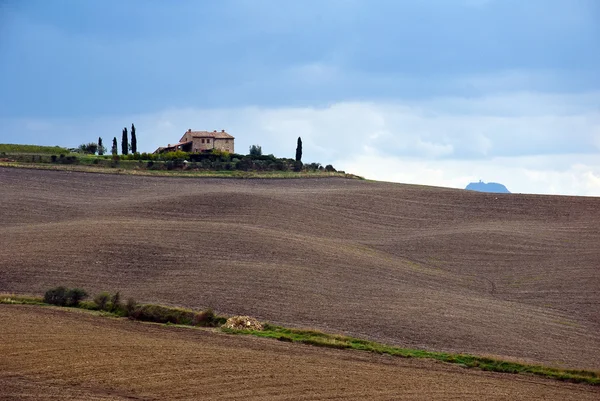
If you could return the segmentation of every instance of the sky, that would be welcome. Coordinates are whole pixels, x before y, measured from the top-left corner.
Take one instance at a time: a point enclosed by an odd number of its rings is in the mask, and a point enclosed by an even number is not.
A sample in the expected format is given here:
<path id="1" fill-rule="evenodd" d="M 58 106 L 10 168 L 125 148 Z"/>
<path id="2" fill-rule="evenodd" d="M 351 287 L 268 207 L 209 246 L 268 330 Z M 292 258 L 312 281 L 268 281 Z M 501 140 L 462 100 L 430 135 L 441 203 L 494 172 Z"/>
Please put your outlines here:
<path id="1" fill-rule="evenodd" d="M 171 2 L 156 0 L 26 0 L 0 0 L 0 143 L 21 143 L 73 147 L 102 138 L 106 144 L 135 122 L 139 151 L 153 152 L 157 147 L 177 142 L 188 128 L 195 130 L 226 130 L 235 137 L 236 152 L 245 154 L 252 143 L 262 146 L 263 153 L 294 158 L 297 138 L 302 137 L 305 162 L 318 162 L 375 180 L 464 188 L 471 181 L 501 182 L 512 192 L 600 196 L 600 0 L 200 0 Z"/>

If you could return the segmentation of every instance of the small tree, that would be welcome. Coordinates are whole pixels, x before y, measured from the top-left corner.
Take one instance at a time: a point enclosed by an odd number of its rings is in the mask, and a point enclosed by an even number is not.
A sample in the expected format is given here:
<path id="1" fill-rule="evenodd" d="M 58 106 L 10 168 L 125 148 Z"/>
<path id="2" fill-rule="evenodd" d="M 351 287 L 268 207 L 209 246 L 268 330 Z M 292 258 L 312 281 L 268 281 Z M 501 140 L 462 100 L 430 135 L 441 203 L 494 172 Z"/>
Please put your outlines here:
<path id="1" fill-rule="evenodd" d="M 99 310 L 106 310 L 107 306 L 108 303 L 111 298 L 111 295 L 107 292 L 103 292 L 99 294 L 97 294 L 94 298 L 94 302 L 97 306 Z"/>
<path id="2" fill-rule="evenodd" d="M 137 303 L 132 297 L 128 298 L 125 308 L 127 315 L 131 317 L 134 313 L 137 307 Z"/>
<path id="3" fill-rule="evenodd" d="M 50 304 L 64 306 L 67 304 L 67 288 L 61 286 L 58 287 L 54 288 L 47 291 L 44 296 L 44 302 Z"/>
<path id="4" fill-rule="evenodd" d="M 258 145 L 252 145 L 251 147 L 250 145 L 249 154 L 252 156 L 262 156 L 262 147 Z"/>
<path id="5" fill-rule="evenodd" d="M 133 154 L 137 153 L 137 143 L 136 132 L 134 124 L 132 122 L 131 131 L 131 151 Z"/>
<path id="6" fill-rule="evenodd" d="M 295 160 L 298 162 L 301 162 L 302 156 L 302 142 L 301 137 L 298 137 L 297 143 L 296 154 Z"/>
<path id="7" fill-rule="evenodd" d="M 78 288 L 74 288 L 67 290 L 67 305 L 76 307 L 79 306 L 80 301 L 81 301 L 89 296 L 88 295 L 86 291 L 82 289 Z"/>
<path id="8" fill-rule="evenodd" d="M 122 144 L 121 142 L 122 155 L 127 155 L 128 153 L 128 139 L 127 128 L 125 127 L 122 132 Z"/>
<path id="9" fill-rule="evenodd" d="M 117 141 L 116 137 L 114 137 L 111 151 L 113 156 L 117 156 L 118 152 Z"/>
<path id="10" fill-rule="evenodd" d="M 78 150 L 83 153 L 88 154 L 94 154 L 97 152 L 98 148 L 98 144 L 91 142 L 92 143 L 83 144 L 79 145 Z"/>
<path id="11" fill-rule="evenodd" d="M 98 138 L 97 151 L 98 155 L 104 155 L 105 151 L 106 153 L 106 149 L 103 145 L 103 142 L 101 137 Z"/>
<path id="12" fill-rule="evenodd" d="M 122 308 L 120 292 L 116 292 L 111 298 L 111 311 L 116 312 L 114 311 L 118 311 Z"/>

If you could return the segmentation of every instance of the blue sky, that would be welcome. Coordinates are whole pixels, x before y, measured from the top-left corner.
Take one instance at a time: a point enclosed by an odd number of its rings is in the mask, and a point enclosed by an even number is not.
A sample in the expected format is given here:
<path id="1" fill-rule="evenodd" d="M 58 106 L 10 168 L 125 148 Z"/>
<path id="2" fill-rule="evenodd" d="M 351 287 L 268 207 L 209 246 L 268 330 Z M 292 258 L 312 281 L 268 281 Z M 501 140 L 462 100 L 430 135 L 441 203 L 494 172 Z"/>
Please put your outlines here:
<path id="1" fill-rule="evenodd" d="M 267 153 L 293 157 L 296 137 L 303 136 L 305 161 L 321 161 L 373 179 L 461 187 L 473 180 L 500 181 L 514 192 L 600 195 L 600 2 L 595 0 L 389 0 L 284 0 L 157 1 L 0 0 L 0 142 L 75 145 L 102 137 L 106 143 L 135 121 L 141 150 L 148 151 L 178 140 L 187 128 L 199 130 L 226 129 L 236 137 L 236 151 L 245 152 L 250 144 L 259 143 Z"/>

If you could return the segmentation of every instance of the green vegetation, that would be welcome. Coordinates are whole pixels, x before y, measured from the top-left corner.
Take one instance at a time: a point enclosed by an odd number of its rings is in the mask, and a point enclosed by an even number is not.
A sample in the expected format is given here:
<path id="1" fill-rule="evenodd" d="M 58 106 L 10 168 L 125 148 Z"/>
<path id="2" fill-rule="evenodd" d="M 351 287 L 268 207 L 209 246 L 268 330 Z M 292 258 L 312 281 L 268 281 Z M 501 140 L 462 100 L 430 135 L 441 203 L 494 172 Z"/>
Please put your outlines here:
<path id="1" fill-rule="evenodd" d="M 259 145 L 251 145 L 249 148 L 249 155 L 252 156 L 262 156 L 262 147 Z"/>
<path id="2" fill-rule="evenodd" d="M 462 366 L 466 368 L 476 368 L 487 371 L 518 374 L 531 374 L 548 378 L 579 383 L 585 383 L 595 385 L 600 385 L 600 374 L 597 372 L 581 370 L 568 370 L 499 360 L 490 358 L 459 354 L 454 354 L 402 348 L 381 344 L 376 342 L 338 335 L 329 334 L 314 330 L 292 329 L 266 324 L 263 331 L 235 330 L 222 328 L 225 332 L 233 334 L 243 334 L 276 339 L 281 341 L 296 342 L 316 346 L 343 349 L 351 349 L 407 358 L 422 358 L 433 359 Z"/>
<path id="3" fill-rule="evenodd" d="M 14 304 L 37 305 L 45 305 L 43 298 L 44 297 L 26 295 L 12 294 L 0 294 L 0 304 Z"/>
<path id="4" fill-rule="evenodd" d="M 121 151 L 122 155 L 127 155 L 129 150 L 128 139 L 127 128 L 125 127 L 122 132 Z"/>
<path id="5" fill-rule="evenodd" d="M 208 327 L 218 327 L 226 322 L 226 318 L 215 314 L 211 308 L 201 311 L 195 311 L 190 309 L 152 304 L 138 304 L 133 298 L 129 298 L 125 305 L 121 301 L 120 291 L 113 294 L 106 292 L 102 292 L 94 296 L 92 301 L 83 301 L 88 295 L 84 290 L 76 288 L 71 289 L 60 286 L 48 290 L 43 298 L 33 296 L 6 294 L 0 294 L 0 304 L 20 304 L 43 305 L 53 305 L 65 307 L 74 307 L 88 310 L 105 312 L 108 316 L 125 317 L 135 320 L 158 323 Z"/>
<path id="6" fill-rule="evenodd" d="M 301 162 L 302 156 L 302 142 L 301 137 L 298 137 L 297 143 L 296 154 L 295 158 L 296 162 Z"/>
<path id="7" fill-rule="evenodd" d="M 492 358 L 461 354 L 454 354 L 396 347 L 375 342 L 341 335 L 329 334 L 316 330 L 294 329 L 265 324 L 263 331 L 220 328 L 224 332 L 230 334 L 250 335 L 282 341 L 293 342 L 322 347 L 355 350 L 406 358 L 425 358 L 458 365 L 465 368 L 474 368 L 486 371 L 517 374 L 528 374 L 557 380 L 594 385 L 600 385 L 600 373 L 595 371 L 562 369 L 501 360 Z M 118 292 L 112 295 L 105 292 L 97 295 L 92 302 L 83 301 L 74 306 L 84 309 L 102 311 L 108 316 L 125 317 L 134 320 L 187 326 L 220 327 L 226 322 L 226 318 L 215 314 L 211 309 L 198 312 L 190 309 L 151 304 L 138 305 L 131 297 L 123 306 Z M 31 296 L 5 294 L 0 296 L 0 304 L 48 305 L 44 298 Z M 48 290 L 47 294 L 61 288 L 65 293 L 70 291 L 63 286 Z"/>
<path id="8" fill-rule="evenodd" d="M 49 290 L 45 293 L 43 301 L 48 304 L 51 304 L 61 306 L 67 306 L 78 307 L 82 300 L 88 297 L 87 292 L 79 288 L 74 288 L 70 289 L 65 287 L 60 286 Z"/>
<path id="9" fill-rule="evenodd" d="M 97 146 L 98 144 L 97 152 L 99 156 L 105 155 L 103 154 L 106 153 L 106 147 L 103 146 L 103 141 L 101 137 L 100 138 L 99 136 Z"/>
<path id="10" fill-rule="evenodd" d="M 0 144 L 0 155 L 3 154 L 23 153 L 24 154 L 68 154 L 69 150 L 65 148 L 57 146 L 44 146 L 32 145 L 10 144 Z"/>
<path id="11" fill-rule="evenodd" d="M 161 153 L 137 153 L 136 125 L 131 125 L 131 142 L 128 141 L 128 135 L 126 126 L 122 131 L 121 149 L 122 155 L 118 156 L 117 139 L 113 138 L 111 151 L 112 157 L 103 155 L 106 150 L 100 136 L 97 142 L 84 143 L 74 150 L 55 147 L 43 147 L 23 145 L 1 145 L 14 151 L 6 158 L 0 161 L 0 166 L 92 172 L 111 172 L 87 167 L 92 166 L 108 170 L 117 168 L 119 173 L 129 170 L 144 171 L 166 171 L 197 172 L 201 174 L 186 174 L 182 176 L 253 178 L 282 178 L 322 176 L 338 176 L 348 178 L 358 178 L 341 171 L 337 175 L 337 170 L 330 165 L 324 167 L 319 163 L 302 164 L 302 139 L 298 138 L 295 158 L 278 158 L 273 155 L 263 155 L 261 145 L 251 145 L 248 155 L 237 154 L 217 149 L 209 151 L 188 153 L 180 150 Z M 87 166 L 83 169 L 67 168 L 49 168 L 37 164 L 76 165 Z M 24 153 L 25 150 L 33 151 L 41 149 L 45 151 L 38 153 Z"/>
<path id="12" fill-rule="evenodd" d="M 134 154 L 138 153 L 137 152 L 137 140 L 135 127 L 133 123 L 132 122 L 131 131 L 131 143 L 130 145 L 131 151 Z"/>
<path id="13" fill-rule="evenodd" d="M 96 142 L 92 142 L 85 144 L 81 144 L 78 148 L 79 152 L 85 154 L 89 154 L 93 155 L 94 154 L 98 151 L 99 147 L 99 146 Z"/>

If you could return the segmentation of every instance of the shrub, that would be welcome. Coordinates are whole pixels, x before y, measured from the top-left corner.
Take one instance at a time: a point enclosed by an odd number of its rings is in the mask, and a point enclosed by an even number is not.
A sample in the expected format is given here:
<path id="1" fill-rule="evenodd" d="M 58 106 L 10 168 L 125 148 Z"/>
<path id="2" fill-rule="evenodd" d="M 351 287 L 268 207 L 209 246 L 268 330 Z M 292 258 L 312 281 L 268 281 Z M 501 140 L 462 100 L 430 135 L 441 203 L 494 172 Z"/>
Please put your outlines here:
<path id="1" fill-rule="evenodd" d="M 54 288 L 50 289 L 45 293 L 44 298 L 44 302 L 50 304 L 61 306 L 78 306 L 81 300 L 85 299 L 88 295 L 86 291 L 82 289 L 78 288 L 70 289 L 63 286 L 61 286 Z"/>
<path id="2" fill-rule="evenodd" d="M 134 299 L 130 297 L 130 299 L 129 297 L 125 306 L 125 311 L 127 316 L 132 317 L 137 307 L 137 303 Z"/>
<path id="3" fill-rule="evenodd" d="M 79 146 L 77 150 L 82 153 L 87 154 L 95 154 L 98 150 L 98 144 L 94 142 L 92 142 L 85 144 L 86 143 L 79 145 Z"/>
<path id="4" fill-rule="evenodd" d="M 326 166 L 325 169 L 328 172 L 336 172 L 336 169 L 330 164 Z"/>
<path id="5" fill-rule="evenodd" d="M 111 302 L 110 309 L 113 312 L 117 312 L 121 310 L 122 310 L 122 308 L 120 292 L 116 292 L 111 298 Z"/>
<path id="6" fill-rule="evenodd" d="M 67 289 L 67 303 L 69 306 L 73 306 L 75 307 L 79 306 L 80 302 L 89 296 L 88 295 L 88 294 L 85 290 L 78 288 Z"/>
<path id="7" fill-rule="evenodd" d="M 64 306 L 67 304 L 67 288 L 61 286 L 58 287 L 54 288 L 47 291 L 44 296 L 44 302 L 50 304 Z"/>
<path id="8" fill-rule="evenodd" d="M 136 308 L 131 316 L 137 320 L 154 322 L 159 323 L 166 323 L 192 325 L 195 314 L 193 311 L 150 304 L 151 305 L 142 305 Z"/>
<path id="9" fill-rule="evenodd" d="M 231 157 L 229 152 L 228 152 L 224 150 L 216 149 L 212 149 L 211 154 L 223 161 L 229 161 Z"/>
<path id="10" fill-rule="evenodd" d="M 189 159 L 189 153 L 178 150 L 178 151 L 164 153 L 160 156 L 162 160 L 168 161 L 171 160 L 180 160 Z"/>
<path id="11" fill-rule="evenodd" d="M 302 171 L 303 165 L 304 164 L 300 161 L 296 161 L 294 164 L 294 171 L 297 172 L 298 172 Z"/>
<path id="12" fill-rule="evenodd" d="M 262 154 L 262 147 L 259 145 L 251 145 L 249 149 L 249 155 L 254 156 L 261 156 Z"/>
<path id="13" fill-rule="evenodd" d="M 101 292 L 94 297 L 94 302 L 99 310 L 106 310 L 109 302 L 111 298 L 111 295 L 107 292 Z"/>
<path id="14" fill-rule="evenodd" d="M 215 315 L 214 311 L 210 308 L 203 311 L 196 313 L 193 319 L 192 324 L 195 326 L 208 326 L 212 325 L 215 319 Z"/>

